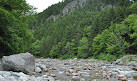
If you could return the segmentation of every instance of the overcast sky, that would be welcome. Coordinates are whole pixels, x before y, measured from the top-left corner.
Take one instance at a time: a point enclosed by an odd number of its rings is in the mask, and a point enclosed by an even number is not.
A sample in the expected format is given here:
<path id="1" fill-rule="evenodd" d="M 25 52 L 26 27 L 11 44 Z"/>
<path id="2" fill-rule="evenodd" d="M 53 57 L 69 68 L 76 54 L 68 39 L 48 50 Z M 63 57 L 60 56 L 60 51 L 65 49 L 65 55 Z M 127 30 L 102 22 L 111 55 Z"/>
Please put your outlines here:
<path id="1" fill-rule="evenodd" d="M 33 6 L 39 9 L 36 10 L 38 11 L 36 12 L 41 12 L 53 4 L 63 1 L 61 0 L 26 0 L 27 2 L 28 3 Z"/>

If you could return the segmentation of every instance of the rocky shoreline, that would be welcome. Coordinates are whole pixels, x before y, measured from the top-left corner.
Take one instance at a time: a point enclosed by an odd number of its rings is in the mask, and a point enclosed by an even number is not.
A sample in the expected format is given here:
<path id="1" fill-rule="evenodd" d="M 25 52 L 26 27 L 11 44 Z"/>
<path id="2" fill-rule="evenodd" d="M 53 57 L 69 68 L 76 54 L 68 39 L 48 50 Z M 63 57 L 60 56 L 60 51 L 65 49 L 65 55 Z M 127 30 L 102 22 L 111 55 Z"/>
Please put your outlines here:
<path id="1" fill-rule="evenodd" d="M 100 61 L 91 59 L 90 60 L 80 59 L 76 59 L 78 58 L 67 60 L 53 59 L 47 58 L 49 59 L 35 59 L 36 64 L 35 65 L 35 72 L 34 72 L 30 74 L 25 74 L 22 72 L 3 71 L 0 71 L 0 81 L 137 81 L 137 65 L 136 67 L 137 62 L 135 61 L 129 62 L 124 64 L 122 61 L 118 60 L 115 62 Z"/>

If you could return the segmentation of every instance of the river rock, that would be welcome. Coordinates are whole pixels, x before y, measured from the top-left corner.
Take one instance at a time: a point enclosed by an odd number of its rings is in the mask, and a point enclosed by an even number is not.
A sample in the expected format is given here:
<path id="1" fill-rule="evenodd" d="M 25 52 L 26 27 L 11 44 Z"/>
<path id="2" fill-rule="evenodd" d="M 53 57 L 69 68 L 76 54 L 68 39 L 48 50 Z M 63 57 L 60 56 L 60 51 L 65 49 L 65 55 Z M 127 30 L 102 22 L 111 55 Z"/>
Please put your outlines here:
<path id="1" fill-rule="evenodd" d="M 121 65 L 123 64 L 123 61 L 120 59 L 118 59 L 113 63 Z"/>
<path id="2" fill-rule="evenodd" d="M 127 77 L 123 75 L 120 75 L 118 78 L 118 80 L 125 81 L 127 81 Z"/>
<path id="3" fill-rule="evenodd" d="M 30 77 L 31 80 L 29 81 L 37 81 L 36 77 L 34 75 Z"/>
<path id="4" fill-rule="evenodd" d="M 119 64 L 127 64 L 132 61 L 132 60 L 137 61 L 137 55 L 126 55 L 121 58 L 115 61 L 114 63 Z"/>
<path id="5" fill-rule="evenodd" d="M 38 63 L 36 63 L 36 67 L 38 67 L 42 70 L 46 69 L 47 68 L 44 64 Z"/>
<path id="6" fill-rule="evenodd" d="M 38 67 L 36 67 L 35 70 L 35 72 L 40 73 L 42 70 Z"/>
<path id="7" fill-rule="evenodd" d="M 0 71 L 0 75 L 5 76 L 6 75 L 7 76 L 11 76 L 11 72 L 5 71 Z"/>
<path id="8" fill-rule="evenodd" d="M 21 76 L 18 78 L 22 81 L 29 81 L 30 77 L 22 76 Z"/>
<path id="9" fill-rule="evenodd" d="M 72 81 L 80 81 L 81 78 L 78 76 L 72 76 Z"/>
<path id="10" fill-rule="evenodd" d="M 12 76 L 19 77 L 24 76 L 28 76 L 23 73 L 22 72 L 18 73 L 14 72 L 10 72 Z"/>
<path id="11" fill-rule="evenodd" d="M 55 79 L 53 77 L 49 76 L 45 77 L 44 78 L 42 77 L 37 77 L 37 81 L 55 81 Z"/>
<path id="12" fill-rule="evenodd" d="M 132 70 L 137 71 L 137 67 L 133 67 L 135 68 L 132 68 Z"/>
<path id="13" fill-rule="evenodd" d="M 130 66 L 137 66 L 137 62 L 133 61 L 132 61 L 127 64 Z"/>
<path id="14" fill-rule="evenodd" d="M 20 71 L 25 73 L 29 73 L 34 72 L 35 66 L 35 60 L 34 56 L 29 53 L 19 53 L 21 54 L 17 54 L 8 56 L 4 56 L 2 57 L 2 61 L 3 69 L 6 71 L 15 71 L 20 72 Z"/>
<path id="15" fill-rule="evenodd" d="M 42 64 L 39 66 L 42 70 L 46 69 L 46 66 Z"/>
<path id="16" fill-rule="evenodd" d="M 120 71 L 119 73 L 120 75 L 129 76 L 137 76 L 137 71 Z"/>
<path id="17" fill-rule="evenodd" d="M 0 80 L 3 79 L 3 78 L 0 74 Z"/>

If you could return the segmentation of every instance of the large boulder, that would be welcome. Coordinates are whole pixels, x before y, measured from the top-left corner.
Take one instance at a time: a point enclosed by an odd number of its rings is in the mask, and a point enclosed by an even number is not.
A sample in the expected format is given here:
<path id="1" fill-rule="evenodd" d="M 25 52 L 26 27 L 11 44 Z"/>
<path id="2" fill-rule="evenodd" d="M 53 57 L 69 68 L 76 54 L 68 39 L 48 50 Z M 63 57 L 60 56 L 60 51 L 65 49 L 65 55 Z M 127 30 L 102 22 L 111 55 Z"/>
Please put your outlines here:
<path id="1" fill-rule="evenodd" d="M 35 68 L 35 57 L 29 53 L 19 53 L 21 54 L 17 54 L 8 56 L 4 56 L 2 57 L 2 61 L 3 69 L 7 71 L 14 71 L 21 72 L 19 71 L 26 73 L 30 73 L 34 72 Z"/>

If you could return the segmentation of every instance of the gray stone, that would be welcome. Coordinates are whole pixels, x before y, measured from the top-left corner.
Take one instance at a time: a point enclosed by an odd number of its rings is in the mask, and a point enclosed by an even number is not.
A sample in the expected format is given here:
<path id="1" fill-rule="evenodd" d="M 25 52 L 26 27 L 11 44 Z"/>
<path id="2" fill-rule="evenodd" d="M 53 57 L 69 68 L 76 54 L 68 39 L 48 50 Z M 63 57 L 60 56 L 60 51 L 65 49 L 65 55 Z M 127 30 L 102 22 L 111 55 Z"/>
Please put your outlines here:
<path id="1" fill-rule="evenodd" d="M 40 77 L 37 77 L 37 81 L 44 81 L 42 79 L 44 78 Z"/>
<path id="2" fill-rule="evenodd" d="M 53 19 L 55 22 L 57 18 L 58 19 L 61 15 L 60 14 L 58 15 L 52 15 L 47 18 L 46 21 L 50 21 L 48 20 Z"/>
<path id="3" fill-rule="evenodd" d="M 81 74 L 77 73 L 72 73 L 71 76 L 79 76 Z"/>
<path id="4" fill-rule="evenodd" d="M 35 64 L 37 68 L 38 67 L 41 65 L 38 63 Z"/>
<path id="5" fill-rule="evenodd" d="M 120 73 L 119 71 L 120 75 L 131 76 L 137 76 L 137 71 L 120 71 Z"/>
<path id="6" fill-rule="evenodd" d="M 39 73 L 39 72 L 43 71 L 38 67 L 36 67 L 35 70 L 35 72 Z"/>
<path id="7" fill-rule="evenodd" d="M 137 62 L 133 61 L 132 61 L 127 64 L 130 66 L 137 66 Z"/>
<path id="8" fill-rule="evenodd" d="M 56 75 L 54 74 L 50 74 L 51 77 L 56 77 Z"/>
<path id="9" fill-rule="evenodd" d="M 22 81 L 28 81 L 30 78 L 31 77 L 21 76 L 18 78 Z"/>
<path id="10" fill-rule="evenodd" d="M 30 81 L 37 81 L 36 77 L 34 75 L 30 77 Z"/>
<path id="11" fill-rule="evenodd" d="M 27 75 L 21 72 L 20 73 L 12 72 L 11 71 L 11 75 L 17 77 L 23 76 L 27 76 Z"/>
<path id="12" fill-rule="evenodd" d="M 72 12 L 77 8 L 82 7 L 84 7 L 87 1 L 88 0 L 74 0 L 72 1 L 65 6 L 62 11 L 63 15 L 64 16 Z"/>
<path id="13" fill-rule="evenodd" d="M 42 70 L 46 69 L 46 66 L 42 64 L 39 66 Z"/>
<path id="14" fill-rule="evenodd" d="M 37 81 L 55 81 L 55 79 L 54 78 L 49 76 L 50 77 L 45 78 L 41 77 L 37 77 Z"/>
<path id="15" fill-rule="evenodd" d="M 3 79 L 3 78 L 0 74 L 0 80 Z"/>
<path id="16" fill-rule="evenodd" d="M 19 53 L 21 54 L 17 54 L 8 56 L 3 56 L 2 58 L 2 62 L 4 70 L 9 71 L 20 71 L 25 73 L 29 73 L 34 72 L 35 66 L 35 60 L 34 56 L 29 53 Z"/>
<path id="17" fill-rule="evenodd" d="M 78 76 L 72 76 L 72 81 L 80 81 L 81 78 Z"/>
<path id="18" fill-rule="evenodd" d="M 79 60 L 76 58 L 72 59 L 75 60 Z"/>
<path id="19" fill-rule="evenodd" d="M 49 76 L 47 79 L 46 77 L 44 81 L 46 80 L 49 81 L 55 81 L 55 79 L 54 78 Z"/>
<path id="20" fill-rule="evenodd" d="M 115 61 L 114 63 L 119 64 L 127 64 L 131 61 L 137 61 L 137 55 L 126 55 L 121 58 Z"/>
<path id="21" fill-rule="evenodd" d="M 1 81 L 22 81 L 20 80 L 19 79 L 19 78 L 12 76 L 8 77 L 4 77 L 4 80 Z"/>
<path id="22" fill-rule="evenodd" d="M 121 59 L 116 60 L 114 63 L 117 64 L 121 65 L 124 64 Z"/>
<path id="23" fill-rule="evenodd" d="M 123 75 L 119 75 L 118 78 L 118 80 L 125 81 L 127 81 L 127 77 Z"/>
<path id="24" fill-rule="evenodd" d="M 64 63 L 64 65 L 70 65 L 70 63 Z"/>
<path id="25" fill-rule="evenodd" d="M 3 75 L 10 76 L 11 76 L 11 72 L 5 71 L 0 71 L 0 75 L 5 76 Z"/>

